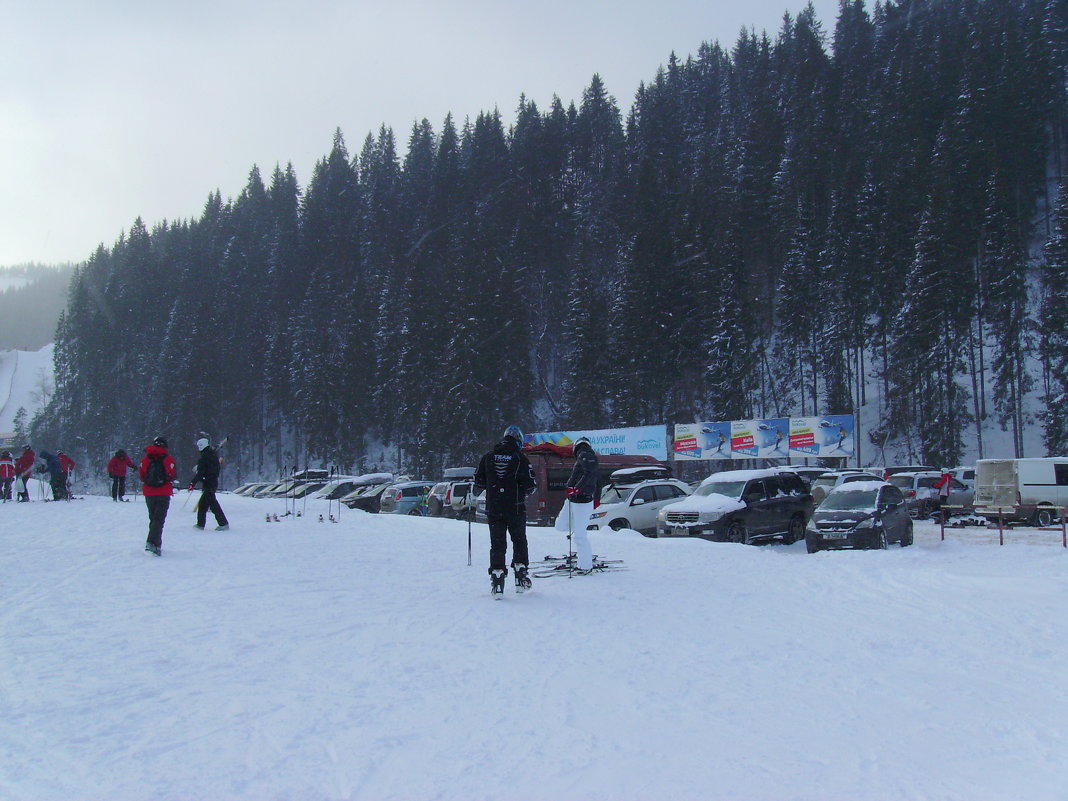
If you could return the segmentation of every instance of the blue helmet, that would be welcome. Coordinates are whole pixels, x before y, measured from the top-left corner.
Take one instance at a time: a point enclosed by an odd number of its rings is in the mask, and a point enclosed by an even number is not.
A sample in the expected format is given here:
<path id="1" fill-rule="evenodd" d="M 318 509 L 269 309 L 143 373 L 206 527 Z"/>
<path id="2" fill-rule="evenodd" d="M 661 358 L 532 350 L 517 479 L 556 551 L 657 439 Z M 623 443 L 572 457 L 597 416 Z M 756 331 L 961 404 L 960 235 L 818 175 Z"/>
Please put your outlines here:
<path id="1" fill-rule="evenodd" d="M 503 437 L 512 437 L 518 444 L 522 445 L 524 440 L 524 435 L 521 429 L 516 424 L 511 424 L 505 429 Z"/>

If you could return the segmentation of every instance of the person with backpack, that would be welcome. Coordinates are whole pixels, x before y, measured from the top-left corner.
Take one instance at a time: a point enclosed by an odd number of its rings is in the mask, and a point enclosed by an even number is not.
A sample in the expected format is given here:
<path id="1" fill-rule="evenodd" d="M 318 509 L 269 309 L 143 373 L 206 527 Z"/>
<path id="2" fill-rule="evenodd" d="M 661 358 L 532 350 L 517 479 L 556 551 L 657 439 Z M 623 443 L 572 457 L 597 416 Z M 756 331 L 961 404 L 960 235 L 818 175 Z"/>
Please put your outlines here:
<path id="1" fill-rule="evenodd" d="M 573 451 L 576 460 L 565 488 L 565 502 L 555 524 L 556 530 L 567 532 L 575 548 L 577 567 L 580 573 L 589 573 L 593 567 L 593 556 L 587 533 L 587 527 L 591 516 L 599 501 L 599 461 L 588 438 L 583 436 L 574 442 Z"/>
<path id="2" fill-rule="evenodd" d="M 202 493 L 197 505 L 197 520 L 195 527 L 201 531 L 205 528 L 207 512 L 211 511 L 217 522 L 216 531 L 225 531 L 229 529 L 228 522 L 216 495 L 218 487 L 221 464 L 217 451 L 211 447 L 209 439 L 203 435 L 195 442 L 200 454 L 192 481 L 187 488 L 191 492 L 199 481 L 202 486 Z"/>
<path id="3" fill-rule="evenodd" d="M 107 471 L 111 481 L 111 497 L 114 502 L 125 502 L 124 498 L 127 468 L 136 468 L 124 449 L 118 449 L 107 465 Z"/>
<path id="4" fill-rule="evenodd" d="M 57 455 L 43 449 L 40 456 L 44 463 L 38 467 L 38 472 L 49 474 L 49 482 L 51 487 L 53 500 L 62 500 L 68 497 L 66 489 L 66 480 L 62 468 L 61 463 Z"/>
<path id="5" fill-rule="evenodd" d="M 29 502 L 28 480 L 31 476 L 34 465 L 36 461 L 36 454 L 28 444 L 24 446 L 23 451 L 19 458 L 15 460 L 15 484 L 17 500 L 21 502 Z"/>
<path id="6" fill-rule="evenodd" d="M 13 499 L 11 490 L 15 472 L 14 462 L 9 451 L 4 450 L 0 455 L 0 502 L 6 502 Z"/>
<path id="7" fill-rule="evenodd" d="M 528 547 L 526 535 L 526 496 L 536 491 L 537 485 L 532 466 L 522 450 L 523 432 L 515 425 L 509 425 L 505 431 L 502 440 L 480 460 L 474 479 L 475 492 L 486 490 L 486 511 L 491 539 L 489 572 L 491 579 L 491 592 L 497 600 L 503 596 L 507 568 L 505 563 L 507 548 L 506 534 L 510 535 L 512 543 L 512 567 L 514 572 L 516 592 L 521 593 L 530 588 Z"/>
<path id="8" fill-rule="evenodd" d="M 149 529 L 145 550 L 157 556 L 161 556 L 162 534 L 173 490 L 172 482 L 177 478 L 176 463 L 167 450 L 167 440 L 159 435 L 145 449 L 145 454 L 139 466 L 139 475 L 143 483 L 143 494 L 145 498 L 149 517 Z"/>

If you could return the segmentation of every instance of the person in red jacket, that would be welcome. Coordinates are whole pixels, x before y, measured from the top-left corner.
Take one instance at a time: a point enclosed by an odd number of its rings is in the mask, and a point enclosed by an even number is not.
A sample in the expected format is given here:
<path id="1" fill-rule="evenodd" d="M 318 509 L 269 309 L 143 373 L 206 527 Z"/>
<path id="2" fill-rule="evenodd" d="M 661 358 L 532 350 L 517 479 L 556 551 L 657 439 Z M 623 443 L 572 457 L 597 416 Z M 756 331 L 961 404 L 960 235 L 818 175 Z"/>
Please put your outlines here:
<path id="1" fill-rule="evenodd" d="M 71 498 L 71 477 L 73 470 L 76 466 L 74 460 L 62 451 L 57 451 L 57 456 L 59 460 L 67 498 Z"/>
<path id="2" fill-rule="evenodd" d="M 16 480 L 21 479 L 21 489 L 16 482 L 16 488 L 19 501 L 26 502 L 30 501 L 27 481 L 31 476 L 34 465 L 36 461 L 36 454 L 28 444 L 23 447 L 23 452 L 15 462 L 15 472 Z"/>
<path id="3" fill-rule="evenodd" d="M 173 482 L 177 477 L 176 463 L 167 450 L 167 440 L 161 436 L 157 436 L 150 445 L 145 448 L 145 456 L 140 462 L 139 475 L 143 483 L 143 489 L 149 516 L 149 530 L 145 550 L 157 556 L 161 556 L 162 533 L 173 490 Z"/>
<path id="4" fill-rule="evenodd" d="M 3 451 L 0 455 L 0 500 L 6 502 L 12 499 L 11 488 L 15 473 L 14 463 L 9 451 Z"/>
<path id="5" fill-rule="evenodd" d="M 126 502 L 124 498 L 127 468 L 135 468 L 135 465 L 123 449 L 119 449 L 107 464 L 107 472 L 112 481 L 111 492 L 112 500 L 116 502 Z"/>

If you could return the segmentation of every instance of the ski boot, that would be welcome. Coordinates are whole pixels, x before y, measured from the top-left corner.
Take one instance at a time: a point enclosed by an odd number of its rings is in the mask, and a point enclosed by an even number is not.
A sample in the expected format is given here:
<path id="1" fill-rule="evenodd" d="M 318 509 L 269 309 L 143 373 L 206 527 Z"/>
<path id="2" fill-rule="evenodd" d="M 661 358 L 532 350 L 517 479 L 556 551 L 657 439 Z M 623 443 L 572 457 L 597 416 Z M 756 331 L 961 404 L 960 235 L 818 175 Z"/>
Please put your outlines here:
<path id="1" fill-rule="evenodd" d="M 515 580 L 515 590 L 517 594 L 521 594 L 532 588 L 532 583 L 528 571 L 527 565 L 521 564 L 513 565 L 513 569 Z"/>
<path id="2" fill-rule="evenodd" d="M 494 599 L 499 600 L 503 598 L 505 578 L 507 571 L 503 569 L 494 569 L 490 570 L 491 582 L 491 592 Z"/>

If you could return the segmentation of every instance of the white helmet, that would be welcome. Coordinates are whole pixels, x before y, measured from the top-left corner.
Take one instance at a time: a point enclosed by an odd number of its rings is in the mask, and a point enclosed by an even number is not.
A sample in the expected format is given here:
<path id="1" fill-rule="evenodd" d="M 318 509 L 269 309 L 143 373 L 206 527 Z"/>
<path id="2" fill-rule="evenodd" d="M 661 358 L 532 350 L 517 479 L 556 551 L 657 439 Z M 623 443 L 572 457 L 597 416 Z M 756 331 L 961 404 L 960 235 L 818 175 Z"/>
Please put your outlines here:
<path id="1" fill-rule="evenodd" d="M 196 446 L 198 451 L 202 451 L 210 445 L 210 441 L 206 438 L 202 437 L 196 441 Z"/>

